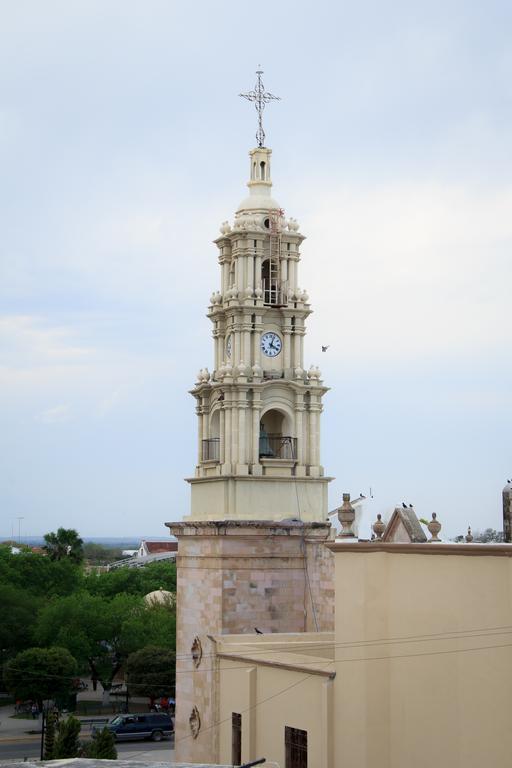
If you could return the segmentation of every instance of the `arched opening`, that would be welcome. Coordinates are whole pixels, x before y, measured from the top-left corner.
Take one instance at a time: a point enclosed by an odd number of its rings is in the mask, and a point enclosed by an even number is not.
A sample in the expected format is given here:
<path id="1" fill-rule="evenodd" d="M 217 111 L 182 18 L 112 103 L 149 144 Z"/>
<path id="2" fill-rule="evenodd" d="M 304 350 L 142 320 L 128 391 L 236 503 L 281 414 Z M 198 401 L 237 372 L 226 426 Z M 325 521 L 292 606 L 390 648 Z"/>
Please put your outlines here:
<path id="1" fill-rule="evenodd" d="M 260 423 L 259 450 L 260 458 L 273 459 L 280 459 L 295 460 L 297 453 L 297 439 L 291 435 L 292 430 L 289 417 L 284 413 L 276 409 L 271 409 L 262 416 Z"/>
<path id="2" fill-rule="evenodd" d="M 256 162 L 253 162 L 252 169 L 252 179 L 255 180 L 256 180 L 256 169 L 257 167 Z"/>
<path id="3" fill-rule="evenodd" d="M 266 169 L 266 165 L 264 161 L 261 161 L 260 164 L 260 178 L 261 180 L 265 180 Z"/>
<path id="4" fill-rule="evenodd" d="M 220 412 L 218 408 L 212 414 L 210 418 L 209 429 L 209 437 L 202 440 L 202 460 L 218 462 L 220 459 Z"/>
<path id="5" fill-rule="evenodd" d="M 282 295 L 279 278 L 279 269 L 277 259 L 266 259 L 262 262 L 261 271 L 261 281 L 263 293 L 263 298 L 264 304 L 271 305 L 281 305 L 282 301 Z"/>

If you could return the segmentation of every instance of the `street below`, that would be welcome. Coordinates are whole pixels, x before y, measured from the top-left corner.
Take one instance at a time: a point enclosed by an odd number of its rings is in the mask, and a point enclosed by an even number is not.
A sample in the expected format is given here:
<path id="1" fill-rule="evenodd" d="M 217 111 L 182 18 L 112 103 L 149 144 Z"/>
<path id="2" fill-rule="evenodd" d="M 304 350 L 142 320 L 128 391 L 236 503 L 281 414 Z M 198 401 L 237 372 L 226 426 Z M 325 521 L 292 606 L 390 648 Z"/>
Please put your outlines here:
<path id="1" fill-rule="evenodd" d="M 151 761 L 172 761 L 174 757 L 174 739 L 156 743 L 146 741 L 116 743 L 116 748 L 120 757 L 137 760 L 144 759 Z M 16 740 L 0 742 L 0 760 L 21 760 L 25 758 L 40 758 L 40 739 L 28 736 L 26 740 Z"/>

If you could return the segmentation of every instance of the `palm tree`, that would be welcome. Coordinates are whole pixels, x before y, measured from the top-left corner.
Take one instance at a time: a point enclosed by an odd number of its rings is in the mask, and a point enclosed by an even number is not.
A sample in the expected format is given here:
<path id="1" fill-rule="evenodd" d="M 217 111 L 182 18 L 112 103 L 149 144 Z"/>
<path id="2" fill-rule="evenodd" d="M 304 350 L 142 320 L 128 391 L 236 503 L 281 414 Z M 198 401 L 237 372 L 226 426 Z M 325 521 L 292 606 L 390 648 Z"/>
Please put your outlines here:
<path id="1" fill-rule="evenodd" d="M 75 563 L 80 563 L 83 559 L 83 541 L 79 536 L 77 531 L 73 529 L 65 529 L 61 527 L 57 531 L 45 534 L 44 538 L 46 543 L 45 548 L 51 560 L 59 560 L 68 557 Z"/>

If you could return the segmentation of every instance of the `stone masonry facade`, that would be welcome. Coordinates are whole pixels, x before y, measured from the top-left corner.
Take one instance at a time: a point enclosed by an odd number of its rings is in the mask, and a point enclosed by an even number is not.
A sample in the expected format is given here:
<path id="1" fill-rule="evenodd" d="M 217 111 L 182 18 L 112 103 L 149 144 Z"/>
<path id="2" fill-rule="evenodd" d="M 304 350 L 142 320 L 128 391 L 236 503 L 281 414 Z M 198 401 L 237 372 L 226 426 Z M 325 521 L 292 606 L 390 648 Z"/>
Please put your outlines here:
<path id="1" fill-rule="evenodd" d="M 177 628 L 176 739 L 176 760 L 213 761 L 218 755 L 216 716 L 216 677 L 213 634 L 255 634 L 255 628 L 264 633 L 322 631 L 332 631 L 334 627 L 334 586 L 333 555 L 324 545 L 331 537 L 330 525 L 326 523 L 247 521 L 166 523 L 172 534 L 178 538 Z"/>

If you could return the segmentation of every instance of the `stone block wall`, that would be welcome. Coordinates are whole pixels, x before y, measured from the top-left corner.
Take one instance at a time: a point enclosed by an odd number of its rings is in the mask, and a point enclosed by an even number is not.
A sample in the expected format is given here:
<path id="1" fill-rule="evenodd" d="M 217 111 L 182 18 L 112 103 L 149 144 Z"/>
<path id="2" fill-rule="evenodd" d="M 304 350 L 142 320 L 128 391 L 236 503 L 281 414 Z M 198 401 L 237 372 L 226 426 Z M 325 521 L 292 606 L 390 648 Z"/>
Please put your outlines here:
<path id="1" fill-rule="evenodd" d="M 255 634 L 255 628 L 264 633 L 320 631 L 332 631 L 334 624 L 334 571 L 332 554 L 324 545 L 330 537 L 330 525 L 326 523 L 275 523 L 267 521 L 207 521 L 203 522 L 168 523 L 171 533 L 178 538 L 177 577 L 177 618 L 176 759 L 214 762 L 218 755 L 218 704 L 216 700 L 216 675 L 212 634 Z"/>

